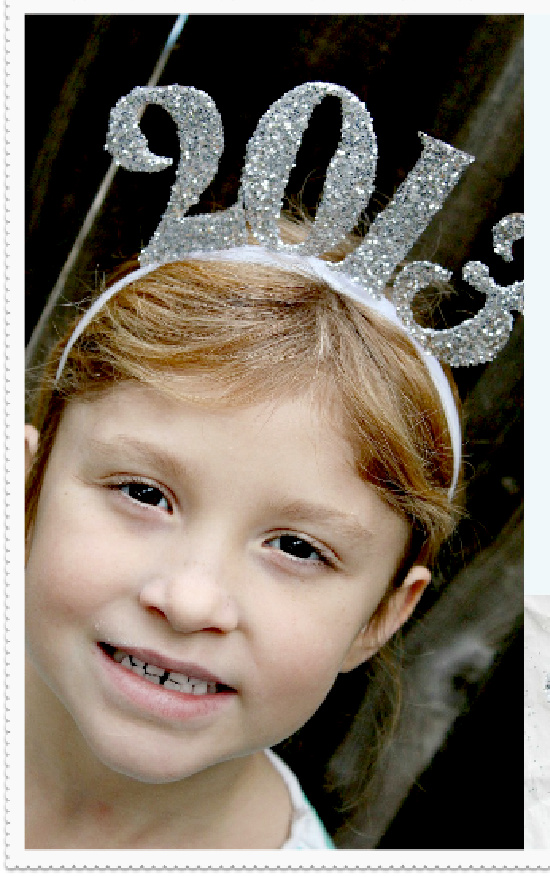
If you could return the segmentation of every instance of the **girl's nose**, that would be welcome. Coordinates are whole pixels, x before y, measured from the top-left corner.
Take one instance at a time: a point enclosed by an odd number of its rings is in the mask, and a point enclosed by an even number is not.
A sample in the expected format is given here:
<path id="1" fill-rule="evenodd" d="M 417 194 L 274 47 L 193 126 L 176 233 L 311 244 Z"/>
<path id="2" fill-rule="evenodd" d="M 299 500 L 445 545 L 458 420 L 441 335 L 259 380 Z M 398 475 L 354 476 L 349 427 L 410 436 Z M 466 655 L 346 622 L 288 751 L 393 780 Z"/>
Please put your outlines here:
<path id="1" fill-rule="evenodd" d="M 226 582 L 222 582 L 222 575 L 214 570 L 213 565 L 207 562 L 193 561 L 177 567 L 164 561 L 163 571 L 153 577 L 142 587 L 139 597 L 141 605 L 149 610 L 158 612 L 165 617 L 174 630 L 183 633 L 189 633 L 205 630 L 212 630 L 220 632 L 229 632 L 239 625 L 239 611 L 236 596 Z"/>

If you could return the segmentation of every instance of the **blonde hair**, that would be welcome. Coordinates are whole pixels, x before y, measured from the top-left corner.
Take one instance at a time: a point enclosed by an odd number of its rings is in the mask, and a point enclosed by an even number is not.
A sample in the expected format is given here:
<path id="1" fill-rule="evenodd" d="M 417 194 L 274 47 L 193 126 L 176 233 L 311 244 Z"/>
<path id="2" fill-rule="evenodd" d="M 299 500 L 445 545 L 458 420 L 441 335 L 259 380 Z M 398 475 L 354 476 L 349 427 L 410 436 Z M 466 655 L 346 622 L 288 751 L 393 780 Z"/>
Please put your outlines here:
<path id="1" fill-rule="evenodd" d="M 32 522 L 43 473 L 64 407 L 72 399 L 100 393 L 121 381 L 139 381 L 164 391 L 167 376 L 188 373 L 207 376 L 216 382 L 221 404 L 236 404 L 296 393 L 322 385 L 324 394 L 337 402 L 344 432 L 353 450 L 358 473 L 375 488 L 390 505 L 409 520 L 414 538 L 410 549 L 425 562 L 432 562 L 442 541 L 451 532 L 456 514 L 447 492 L 452 478 L 453 458 L 446 420 L 438 395 L 420 355 L 406 336 L 385 319 L 332 290 L 327 284 L 278 268 L 247 264 L 196 260 L 166 264 L 122 289 L 107 302 L 74 344 L 60 379 L 55 383 L 55 372 L 66 338 L 62 339 L 46 364 L 33 420 L 42 436 L 28 486 L 28 518 Z"/>

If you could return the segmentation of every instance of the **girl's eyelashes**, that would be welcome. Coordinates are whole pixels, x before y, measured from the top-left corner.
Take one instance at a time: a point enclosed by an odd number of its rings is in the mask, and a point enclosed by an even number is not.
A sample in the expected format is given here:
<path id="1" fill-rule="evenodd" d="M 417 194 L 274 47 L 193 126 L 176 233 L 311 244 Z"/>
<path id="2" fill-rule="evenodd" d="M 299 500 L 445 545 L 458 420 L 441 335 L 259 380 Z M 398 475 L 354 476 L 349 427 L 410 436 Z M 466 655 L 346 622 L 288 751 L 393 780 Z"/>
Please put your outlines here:
<path id="1" fill-rule="evenodd" d="M 305 538 L 293 533 L 283 533 L 266 541 L 264 544 L 276 550 L 288 555 L 299 562 L 322 564 L 331 567 L 335 566 L 335 560 L 330 553 L 313 544 Z"/>
<path id="2" fill-rule="evenodd" d="M 173 505 L 163 489 L 154 484 L 149 482 L 133 479 L 118 482 L 110 485 L 111 489 L 115 490 L 127 497 L 130 501 L 139 505 L 157 508 L 170 514 L 173 514 Z"/>

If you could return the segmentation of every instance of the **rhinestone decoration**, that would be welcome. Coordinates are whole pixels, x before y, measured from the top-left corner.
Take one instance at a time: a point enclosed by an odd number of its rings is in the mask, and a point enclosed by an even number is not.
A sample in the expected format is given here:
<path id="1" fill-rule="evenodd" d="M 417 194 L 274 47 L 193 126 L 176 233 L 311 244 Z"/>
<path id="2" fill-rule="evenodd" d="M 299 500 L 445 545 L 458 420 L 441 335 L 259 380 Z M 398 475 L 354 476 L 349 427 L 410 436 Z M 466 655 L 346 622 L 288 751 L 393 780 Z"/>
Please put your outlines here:
<path id="1" fill-rule="evenodd" d="M 358 220 L 373 191 L 377 154 L 377 146 L 371 118 L 364 104 L 344 87 L 320 82 L 311 82 L 297 87 L 275 102 L 263 116 L 247 146 L 245 166 L 242 181 L 246 215 L 252 231 L 259 243 L 268 248 L 307 255 L 318 255 L 332 249 L 343 240 Z M 308 240 L 295 245 L 284 244 L 279 238 L 278 225 L 282 207 L 284 191 L 304 133 L 314 109 L 325 96 L 336 96 L 341 100 L 342 116 L 341 139 L 327 170 L 322 198 Z"/>
<path id="2" fill-rule="evenodd" d="M 106 147 L 118 164 L 132 171 L 160 171 L 172 164 L 172 159 L 152 154 L 138 124 L 146 103 L 160 104 L 169 112 L 178 127 L 181 155 L 169 203 L 154 236 L 139 257 L 143 266 L 179 260 L 192 253 L 229 250 L 247 243 L 246 220 L 259 243 L 269 250 L 306 256 L 326 253 L 340 243 L 355 224 L 373 192 L 377 147 L 371 118 L 364 104 L 346 89 L 330 83 L 312 82 L 297 87 L 275 102 L 262 117 L 248 145 L 238 200 L 233 207 L 212 215 L 185 216 L 214 177 L 223 147 L 223 132 L 220 116 L 211 98 L 197 89 L 182 86 L 138 87 L 117 102 L 111 113 Z M 386 209 L 379 213 L 361 244 L 339 264 L 325 263 L 338 289 L 338 277 L 354 282 L 363 290 L 365 304 L 384 297 L 387 283 L 474 158 L 421 132 L 422 154 Z M 523 312 L 523 281 L 501 288 L 490 276 L 486 265 L 469 261 L 463 268 L 463 279 L 487 296 L 485 305 L 475 316 L 454 327 L 438 331 L 416 324 L 411 305 L 417 291 L 451 275 L 448 271 L 429 262 L 413 262 L 397 275 L 391 296 L 405 329 L 430 353 L 453 366 L 473 365 L 493 359 L 506 343 L 512 328 L 511 310 Z M 278 228 L 284 191 L 304 133 L 314 109 L 326 95 L 339 97 L 342 109 L 341 139 L 327 171 L 322 199 L 308 240 L 298 245 L 286 245 L 279 239 Z M 510 213 L 493 228 L 494 251 L 508 261 L 512 261 L 512 244 L 524 236 L 523 215 Z"/>
<path id="3" fill-rule="evenodd" d="M 355 251 L 338 264 L 337 269 L 368 288 L 371 294 L 378 297 L 384 294 L 384 288 L 398 265 L 404 258 L 441 206 L 468 165 L 474 161 L 473 157 L 425 134 L 419 132 L 423 145 L 423 150 L 420 158 L 389 204 L 376 218 L 363 241 Z"/>
<path id="4" fill-rule="evenodd" d="M 139 120 L 146 104 L 158 104 L 168 111 L 177 125 L 180 144 L 180 159 L 169 203 L 150 242 L 140 255 L 140 265 L 175 261 L 195 250 L 226 249 L 246 242 L 246 229 L 243 209 L 241 203 L 216 214 L 186 217 L 187 210 L 198 202 L 201 195 L 215 175 L 223 148 L 223 132 L 221 119 L 214 103 L 208 95 L 194 88 L 172 85 L 161 87 L 137 87 L 119 101 L 111 112 L 106 148 L 118 164 L 132 171 L 159 171 L 173 164 L 172 159 L 158 156 L 150 152 L 146 140 L 139 127 Z"/>

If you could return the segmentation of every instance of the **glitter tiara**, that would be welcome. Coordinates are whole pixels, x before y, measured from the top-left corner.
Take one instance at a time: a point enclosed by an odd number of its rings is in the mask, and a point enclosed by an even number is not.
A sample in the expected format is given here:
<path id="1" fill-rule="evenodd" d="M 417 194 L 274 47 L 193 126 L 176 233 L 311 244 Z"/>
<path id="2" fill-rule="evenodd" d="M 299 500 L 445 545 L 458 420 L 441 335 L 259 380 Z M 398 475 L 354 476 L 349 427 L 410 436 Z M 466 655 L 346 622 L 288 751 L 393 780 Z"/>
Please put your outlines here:
<path id="1" fill-rule="evenodd" d="M 332 250 L 348 237 L 373 193 L 378 148 L 371 117 L 363 102 L 341 85 L 312 81 L 296 87 L 274 103 L 261 118 L 249 142 L 237 200 L 231 208 L 208 215 L 186 216 L 216 174 L 223 147 L 223 123 L 213 101 L 206 93 L 188 86 L 137 87 L 117 102 L 111 113 L 106 146 L 117 164 L 131 171 L 157 172 L 171 166 L 172 159 L 152 154 L 138 122 L 147 103 L 160 105 L 172 116 L 179 133 L 180 158 L 169 202 L 156 231 L 140 255 L 140 268 L 103 292 L 78 323 L 61 357 L 56 380 L 60 377 L 73 343 L 111 295 L 163 264 L 192 258 L 245 261 L 278 267 L 323 280 L 336 290 L 379 312 L 406 331 L 420 351 L 440 395 L 449 426 L 454 456 L 453 492 L 460 469 L 460 425 L 451 390 L 438 359 L 456 367 L 491 361 L 506 343 L 513 326 L 511 310 L 523 312 L 523 281 L 502 287 L 491 278 L 487 265 L 470 261 L 463 267 L 463 279 L 487 297 L 478 314 L 451 328 L 436 330 L 418 325 L 413 316 L 412 301 L 421 289 L 450 278 L 451 272 L 428 261 L 411 262 L 399 271 L 387 296 L 388 282 L 474 158 L 447 144 L 420 132 L 422 155 L 385 209 L 378 214 L 358 247 L 338 263 L 323 261 L 317 257 Z M 341 137 L 326 174 L 322 197 L 308 238 L 300 244 L 284 244 L 278 233 L 285 188 L 312 111 L 327 95 L 339 98 L 342 111 Z M 509 214 L 493 227 L 494 251 L 508 261 L 512 261 L 512 244 L 523 237 L 523 214 Z M 259 245 L 247 245 L 250 231 Z"/>

